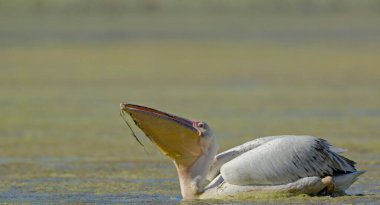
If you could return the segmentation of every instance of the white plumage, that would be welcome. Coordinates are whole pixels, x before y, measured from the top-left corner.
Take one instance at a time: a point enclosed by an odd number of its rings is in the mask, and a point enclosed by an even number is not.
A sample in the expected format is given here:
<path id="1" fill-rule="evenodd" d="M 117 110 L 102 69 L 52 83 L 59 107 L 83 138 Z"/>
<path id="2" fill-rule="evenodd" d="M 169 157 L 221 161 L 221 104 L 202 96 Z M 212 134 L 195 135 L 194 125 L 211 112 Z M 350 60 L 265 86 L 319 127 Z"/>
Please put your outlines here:
<path id="1" fill-rule="evenodd" d="M 257 147 L 247 151 L 225 163 L 221 168 L 220 171 L 226 182 L 237 185 L 276 185 L 289 183 L 305 177 L 317 176 L 322 177 L 353 172 L 356 171 L 353 162 L 341 156 L 337 153 L 330 149 L 330 145 L 324 140 L 309 136 L 281 136 L 279 137 L 272 137 L 266 138 L 268 141 Z"/>

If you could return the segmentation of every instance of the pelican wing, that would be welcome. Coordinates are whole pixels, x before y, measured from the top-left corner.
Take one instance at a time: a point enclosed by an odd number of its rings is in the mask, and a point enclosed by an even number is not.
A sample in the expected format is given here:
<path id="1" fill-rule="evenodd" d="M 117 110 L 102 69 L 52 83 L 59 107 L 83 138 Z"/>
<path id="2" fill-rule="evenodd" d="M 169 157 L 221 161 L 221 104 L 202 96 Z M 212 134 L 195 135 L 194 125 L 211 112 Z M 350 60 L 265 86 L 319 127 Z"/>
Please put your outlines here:
<path id="1" fill-rule="evenodd" d="M 334 152 L 332 148 L 325 140 L 309 136 L 283 136 L 274 138 L 250 150 L 245 152 L 229 161 L 221 166 L 220 172 L 225 181 L 231 184 L 240 185 L 275 185 L 293 182 L 301 178 L 308 177 L 317 176 L 321 177 L 346 173 L 350 173 L 355 171 L 354 162 Z"/>
<path id="2" fill-rule="evenodd" d="M 234 147 L 216 155 L 208 173 L 207 178 L 210 182 L 211 181 L 220 173 L 220 169 L 224 164 L 233 159 L 248 151 L 258 147 L 259 146 L 274 139 L 280 138 L 285 136 L 267 136 L 269 137 L 264 137 L 260 138 L 250 141 L 238 146 Z"/>

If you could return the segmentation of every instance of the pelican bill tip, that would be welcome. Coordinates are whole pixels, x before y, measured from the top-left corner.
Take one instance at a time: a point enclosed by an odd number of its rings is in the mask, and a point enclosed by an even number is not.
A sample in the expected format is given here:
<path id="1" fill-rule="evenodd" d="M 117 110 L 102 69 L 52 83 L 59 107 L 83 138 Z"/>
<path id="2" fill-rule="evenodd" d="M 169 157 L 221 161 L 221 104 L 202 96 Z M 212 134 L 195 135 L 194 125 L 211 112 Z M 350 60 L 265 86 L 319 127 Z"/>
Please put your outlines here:
<path id="1" fill-rule="evenodd" d="M 120 104 L 120 110 L 125 111 L 127 109 L 128 103 L 127 102 L 123 102 L 121 103 Z"/>

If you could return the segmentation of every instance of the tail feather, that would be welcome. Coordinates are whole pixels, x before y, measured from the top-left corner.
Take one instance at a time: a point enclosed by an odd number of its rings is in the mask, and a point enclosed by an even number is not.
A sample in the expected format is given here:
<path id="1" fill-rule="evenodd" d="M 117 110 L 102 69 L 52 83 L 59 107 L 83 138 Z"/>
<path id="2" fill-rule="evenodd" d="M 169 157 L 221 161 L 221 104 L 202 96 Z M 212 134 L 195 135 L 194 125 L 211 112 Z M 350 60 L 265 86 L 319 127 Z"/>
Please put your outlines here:
<path id="1" fill-rule="evenodd" d="M 359 176 L 365 173 L 367 171 L 357 171 L 347 174 L 338 175 L 333 177 L 335 185 L 335 189 L 338 191 L 343 192 L 347 189 L 357 180 Z"/>

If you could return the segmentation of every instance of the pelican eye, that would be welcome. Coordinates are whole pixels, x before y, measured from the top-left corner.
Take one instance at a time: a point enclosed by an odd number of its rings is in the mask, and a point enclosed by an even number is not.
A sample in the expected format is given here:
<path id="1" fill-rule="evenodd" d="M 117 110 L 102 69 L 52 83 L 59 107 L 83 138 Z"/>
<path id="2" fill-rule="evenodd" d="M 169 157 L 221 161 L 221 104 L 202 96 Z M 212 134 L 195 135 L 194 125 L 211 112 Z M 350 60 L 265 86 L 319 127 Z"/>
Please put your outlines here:
<path id="1" fill-rule="evenodd" d="M 202 122 L 198 122 L 197 125 L 197 127 L 202 128 L 204 128 L 204 123 Z"/>

